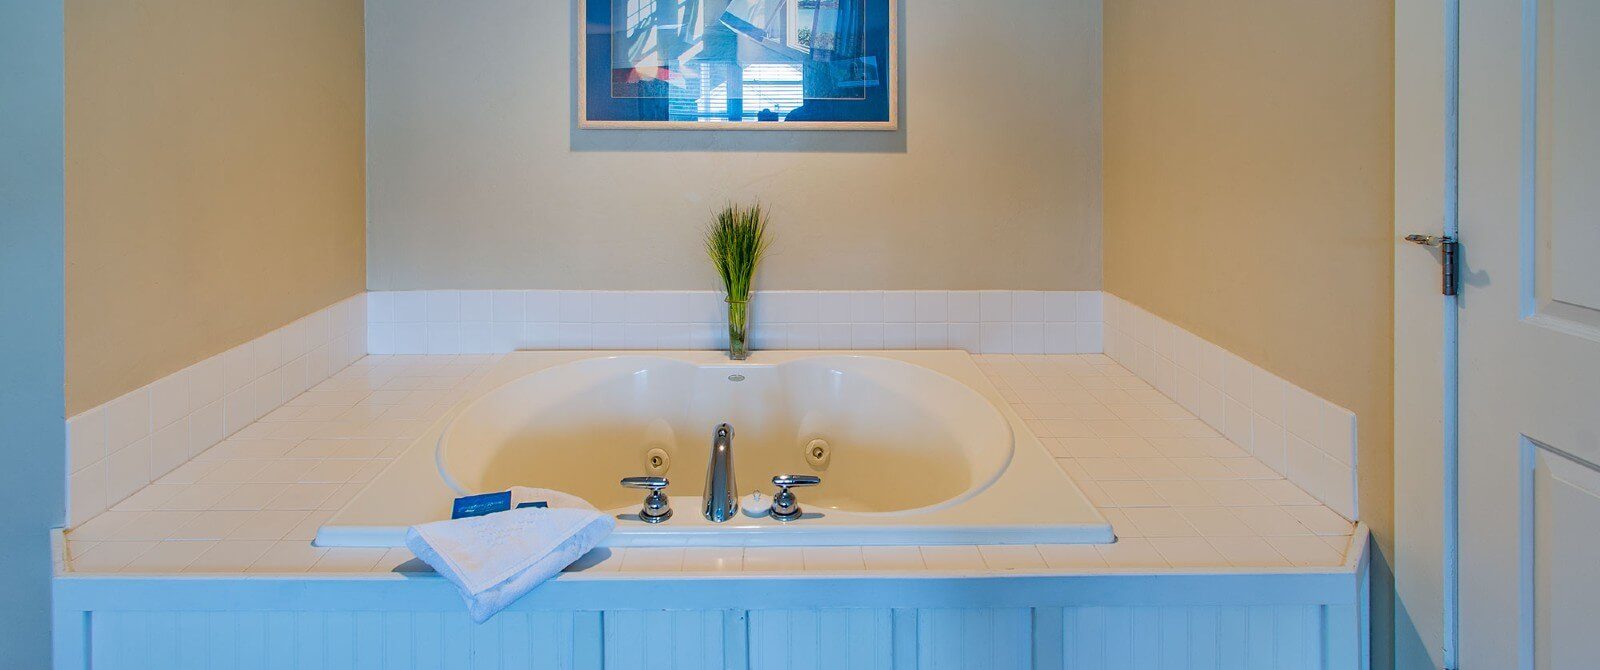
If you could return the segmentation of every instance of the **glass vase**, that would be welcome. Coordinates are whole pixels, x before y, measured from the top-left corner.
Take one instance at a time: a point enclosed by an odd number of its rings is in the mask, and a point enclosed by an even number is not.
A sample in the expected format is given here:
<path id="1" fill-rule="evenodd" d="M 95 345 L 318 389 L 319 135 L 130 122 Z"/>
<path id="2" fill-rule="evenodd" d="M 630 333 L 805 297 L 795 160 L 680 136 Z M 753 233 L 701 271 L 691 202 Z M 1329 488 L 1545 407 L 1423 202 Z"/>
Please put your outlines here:
<path id="1" fill-rule="evenodd" d="M 728 349 L 730 358 L 734 360 L 745 360 L 749 357 L 748 338 L 748 298 L 742 299 L 727 298 L 728 307 Z"/>

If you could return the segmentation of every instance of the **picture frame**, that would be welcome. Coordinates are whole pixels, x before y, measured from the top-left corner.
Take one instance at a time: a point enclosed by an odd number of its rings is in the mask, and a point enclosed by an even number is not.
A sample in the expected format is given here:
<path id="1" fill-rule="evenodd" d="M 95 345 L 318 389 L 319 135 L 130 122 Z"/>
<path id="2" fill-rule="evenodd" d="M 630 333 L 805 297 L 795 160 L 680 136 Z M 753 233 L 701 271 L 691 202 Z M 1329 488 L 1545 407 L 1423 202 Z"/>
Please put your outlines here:
<path id="1" fill-rule="evenodd" d="M 899 47 L 898 0 L 578 0 L 578 127 L 584 129 L 681 130 L 847 130 L 890 131 L 899 129 Z"/>

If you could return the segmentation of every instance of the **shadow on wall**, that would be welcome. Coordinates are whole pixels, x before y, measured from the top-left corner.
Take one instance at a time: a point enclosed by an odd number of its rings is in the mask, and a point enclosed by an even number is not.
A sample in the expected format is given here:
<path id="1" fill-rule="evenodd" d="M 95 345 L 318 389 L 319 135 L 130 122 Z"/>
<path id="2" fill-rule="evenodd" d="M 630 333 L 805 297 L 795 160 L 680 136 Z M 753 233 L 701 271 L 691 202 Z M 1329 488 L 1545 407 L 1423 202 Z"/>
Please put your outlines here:
<path id="1" fill-rule="evenodd" d="M 903 0 L 894 0 L 901 3 L 897 8 L 898 35 L 897 58 L 900 64 L 895 83 L 899 92 L 898 126 L 894 131 L 736 131 L 580 129 L 577 99 L 583 94 L 578 89 L 578 76 L 569 77 L 569 148 L 575 152 L 741 152 L 820 153 L 906 153 L 908 92 L 907 87 L 905 8 Z M 578 63 L 578 0 L 571 0 L 572 29 L 568 31 L 570 64 Z"/>

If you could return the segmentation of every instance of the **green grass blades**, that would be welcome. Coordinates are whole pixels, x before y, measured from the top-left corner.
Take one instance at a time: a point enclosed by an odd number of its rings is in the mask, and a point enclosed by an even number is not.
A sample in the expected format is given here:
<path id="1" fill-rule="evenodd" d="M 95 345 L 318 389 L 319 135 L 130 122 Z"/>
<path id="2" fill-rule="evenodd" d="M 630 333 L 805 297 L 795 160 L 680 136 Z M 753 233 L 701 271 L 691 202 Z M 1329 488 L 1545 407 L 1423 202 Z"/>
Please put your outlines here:
<path id="1" fill-rule="evenodd" d="M 753 277 L 770 241 L 767 236 L 768 212 L 759 204 L 743 207 L 731 204 L 718 212 L 705 234 L 707 252 L 720 277 L 729 300 L 735 302 L 749 300 L 753 285 Z"/>

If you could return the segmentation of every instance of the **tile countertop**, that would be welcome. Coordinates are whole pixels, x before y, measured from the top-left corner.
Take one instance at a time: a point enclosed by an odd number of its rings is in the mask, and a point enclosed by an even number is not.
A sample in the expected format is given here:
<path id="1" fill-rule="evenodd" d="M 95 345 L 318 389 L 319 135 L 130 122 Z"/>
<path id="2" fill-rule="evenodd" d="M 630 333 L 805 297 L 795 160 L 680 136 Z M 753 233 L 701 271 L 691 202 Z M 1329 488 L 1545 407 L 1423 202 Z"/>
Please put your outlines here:
<path id="1" fill-rule="evenodd" d="M 1336 568 L 1344 564 L 1355 527 L 1109 358 L 1096 355 L 979 355 L 974 359 L 1114 527 L 1120 541 L 1107 545 L 612 548 L 593 551 L 566 570 L 584 575 L 635 574 L 907 573 L 970 574 L 1258 571 L 1304 568 Z M 484 356 L 368 356 L 66 534 L 63 561 L 68 572 L 87 574 L 237 574 L 429 572 L 405 549 L 319 548 L 309 544 L 319 526 L 436 419 L 443 415 L 499 357 Z"/>

